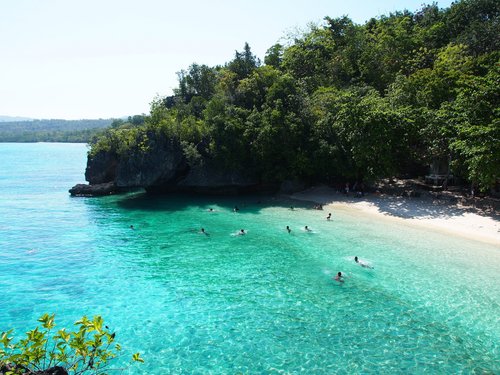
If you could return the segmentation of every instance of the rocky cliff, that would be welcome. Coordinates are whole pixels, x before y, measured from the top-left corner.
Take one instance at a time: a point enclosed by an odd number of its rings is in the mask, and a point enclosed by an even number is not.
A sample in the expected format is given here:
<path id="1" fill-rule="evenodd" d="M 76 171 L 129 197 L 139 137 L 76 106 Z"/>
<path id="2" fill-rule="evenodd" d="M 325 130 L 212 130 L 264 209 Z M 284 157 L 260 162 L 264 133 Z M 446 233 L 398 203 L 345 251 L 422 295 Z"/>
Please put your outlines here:
<path id="1" fill-rule="evenodd" d="M 85 177 L 90 185 L 80 184 L 70 189 L 70 193 L 75 196 L 93 196 L 111 194 L 118 191 L 133 188 L 144 188 L 150 192 L 166 192 L 183 191 L 222 194 L 256 191 L 263 189 L 255 175 L 250 171 L 241 171 L 229 170 L 205 156 L 195 164 L 190 164 L 186 158 L 180 143 L 176 140 L 150 136 L 147 149 L 136 148 L 124 155 L 120 155 L 114 151 L 100 152 L 88 157 Z"/>

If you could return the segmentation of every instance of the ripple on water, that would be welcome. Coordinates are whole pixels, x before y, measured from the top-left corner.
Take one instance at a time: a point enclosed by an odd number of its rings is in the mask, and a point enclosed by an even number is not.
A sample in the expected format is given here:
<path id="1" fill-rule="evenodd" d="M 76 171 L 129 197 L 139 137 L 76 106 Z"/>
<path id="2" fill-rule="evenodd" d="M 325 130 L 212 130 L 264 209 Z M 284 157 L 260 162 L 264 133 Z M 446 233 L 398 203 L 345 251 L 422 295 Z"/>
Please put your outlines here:
<path id="1" fill-rule="evenodd" d="M 334 212 L 335 221 L 325 221 L 325 213 L 307 209 L 307 204 L 251 197 L 239 198 L 177 196 L 164 198 L 135 194 L 97 199 L 70 199 L 65 189 L 81 181 L 86 149 L 45 145 L 0 145 L 0 160 L 6 160 L 7 169 L 1 182 L 0 210 L 0 324 L 24 332 L 44 312 L 56 312 L 60 326 L 71 324 L 82 315 L 101 314 L 117 333 L 118 341 L 130 352 L 140 351 L 147 363 L 129 368 L 130 374 L 181 373 L 423 373 L 499 373 L 500 259 L 499 248 L 387 223 L 375 222 L 348 212 Z M 23 167 L 37 161 L 40 151 L 55 154 L 40 167 Z M 352 262 L 356 254 L 376 267 L 369 271 Z M 16 187 L 36 172 L 37 186 Z M 348 276 L 342 286 L 331 279 L 340 270 Z M 75 164 L 62 175 L 56 173 L 62 162 Z M 230 236 L 241 227 L 248 231 L 247 236 Z M 300 230 L 307 225 L 315 230 L 312 234 Z M 198 235 L 202 226 L 211 236 Z M 236 204 L 241 209 L 236 215 L 231 210 Z M 285 229 L 288 224 L 292 230 L 289 235 Z"/>

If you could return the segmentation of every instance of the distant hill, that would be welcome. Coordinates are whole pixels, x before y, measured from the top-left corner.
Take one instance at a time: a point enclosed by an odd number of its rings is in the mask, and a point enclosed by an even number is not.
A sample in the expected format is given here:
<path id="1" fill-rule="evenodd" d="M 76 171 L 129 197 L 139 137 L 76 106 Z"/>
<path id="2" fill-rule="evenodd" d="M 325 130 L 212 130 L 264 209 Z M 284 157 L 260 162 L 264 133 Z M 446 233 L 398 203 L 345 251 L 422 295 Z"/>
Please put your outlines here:
<path id="1" fill-rule="evenodd" d="M 91 120 L 87 119 L 81 120 L 72 120 L 51 119 L 47 120 L 32 120 L 28 121 L 24 120 L 10 121 L 0 121 L 0 142 L 76 142 L 87 143 L 96 134 L 103 129 L 109 127 L 115 119 L 105 119 Z M 2 116 L 3 119 L 8 116 Z"/>
<path id="2" fill-rule="evenodd" d="M 28 121 L 32 120 L 31 118 L 15 116 L 16 117 L 10 116 L 8 116 L 0 115 L 0 122 L 5 122 L 22 121 Z"/>

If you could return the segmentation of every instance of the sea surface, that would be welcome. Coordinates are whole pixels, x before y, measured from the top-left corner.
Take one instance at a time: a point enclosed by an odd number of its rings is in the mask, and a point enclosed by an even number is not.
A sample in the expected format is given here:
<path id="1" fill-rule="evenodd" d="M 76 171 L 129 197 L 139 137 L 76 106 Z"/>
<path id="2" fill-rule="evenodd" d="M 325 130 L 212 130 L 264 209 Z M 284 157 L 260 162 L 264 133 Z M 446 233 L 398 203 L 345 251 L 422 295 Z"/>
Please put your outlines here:
<path id="1" fill-rule="evenodd" d="M 326 221 L 327 212 L 311 209 L 312 204 L 265 196 L 230 197 L 179 195 L 150 197 L 142 192 L 99 198 L 71 198 L 67 189 L 84 180 L 87 147 L 82 144 L 30 144 L 0 144 L 0 332 L 15 327 L 18 336 L 35 326 L 37 318 L 46 312 L 55 313 L 58 327 L 69 326 L 83 315 L 101 315 L 123 348 L 123 356 L 115 364 L 125 374 L 271 374 L 275 373 L 338 374 L 376 373 L 499 374 L 500 370 L 500 247 L 386 221 L 378 222 L 351 211 L 332 212 L 332 220 Z M 146 363 L 127 365 L 131 353 L 140 352 Z M 374 267 L 365 269 L 352 261 L 356 255 Z M 339 270 L 347 275 L 343 284 L 331 279 Z M 248 231 L 244 236 L 234 235 L 241 229 Z M 210 235 L 200 234 L 201 227 Z M 303 229 L 308 224 L 312 232 Z"/>

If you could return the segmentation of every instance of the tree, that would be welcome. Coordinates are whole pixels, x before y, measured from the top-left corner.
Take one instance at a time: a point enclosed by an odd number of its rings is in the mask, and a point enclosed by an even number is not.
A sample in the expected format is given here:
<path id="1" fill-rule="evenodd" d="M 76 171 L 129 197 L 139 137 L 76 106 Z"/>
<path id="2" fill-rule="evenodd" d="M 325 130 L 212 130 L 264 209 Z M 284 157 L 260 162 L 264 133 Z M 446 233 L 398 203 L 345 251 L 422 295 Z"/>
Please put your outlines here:
<path id="1" fill-rule="evenodd" d="M 329 176 L 360 180 L 371 180 L 382 176 L 393 175 L 399 168 L 407 154 L 408 142 L 404 118 L 391 108 L 387 101 L 383 98 L 372 88 L 354 88 L 350 90 L 319 89 L 313 96 L 312 110 L 316 120 L 313 129 L 313 136 L 316 146 L 316 155 L 320 162 L 321 170 L 326 170 Z"/>
<path id="2" fill-rule="evenodd" d="M 270 47 L 266 52 L 266 54 L 264 59 L 264 63 L 273 67 L 277 69 L 279 69 L 282 61 L 283 51 L 284 47 L 280 44 L 278 43 Z"/>
<path id="3" fill-rule="evenodd" d="M 235 56 L 233 60 L 227 64 L 227 68 L 231 71 L 235 73 L 238 80 L 248 77 L 253 71 L 256 68 L 260 65 L 260 62 L 256 56 L 252 54 L 251 49 L 248 43 L 245 43 L 243 52 L 236 51 Z"/>
<path id="4" fill-rule="evenodd" d="M 74 324 L 78 328 L 74 331 L 67 331 L 63 329 L 53 332 L 55 325 L 55 315 L 44 314 L 39 320 L 41 326 L 27 332 L 26 338 L 15 342 L 11 336 L 12 330 L 2 333 L 0 340 L 0 374 L 13 375 L 55 374 L 60 375 L 70 374 L 74 375 L 87 374 L 104 374 L 110 368 L 110 361 L 116 357 L 121 348 L 119 344 L 114 343 L 115 336 L 104 323 L 100 316 L 96 316 L 91 320 L 84 316 Z M 132 355 L 132 361 L 144 362 L 138 352 Z"/>
<path id="5" fill-rule="evenodd" d="M 469 80 L 465 89 L 461 91 L 455 102 L 449 104 L 444 110 L 447 116 L 446 120 L 455 127 L 457 135 L 451 142 L 451 149 L 456 155 L 454 162 L 456 168 L 464 167 L 465 171 L 465 177 L 470 181 L 479 185 L 482 190 L 486 191 L 495 185 L 500 175 L 500 66 L 500 59 L 485 77 L 474 77 Z"/>
<path id="6" fill-rule="evenodd" d="M 462 0 L 453 3 L 446 13 L 446 17 L 445 21 L 448 34 L 456 44 L 463 44 L 467 45 L 473 54 L 477 56 L 486 53 L 496 51 L 500 49 L 500 19 L 500 3 L 496 0 Z"/>

